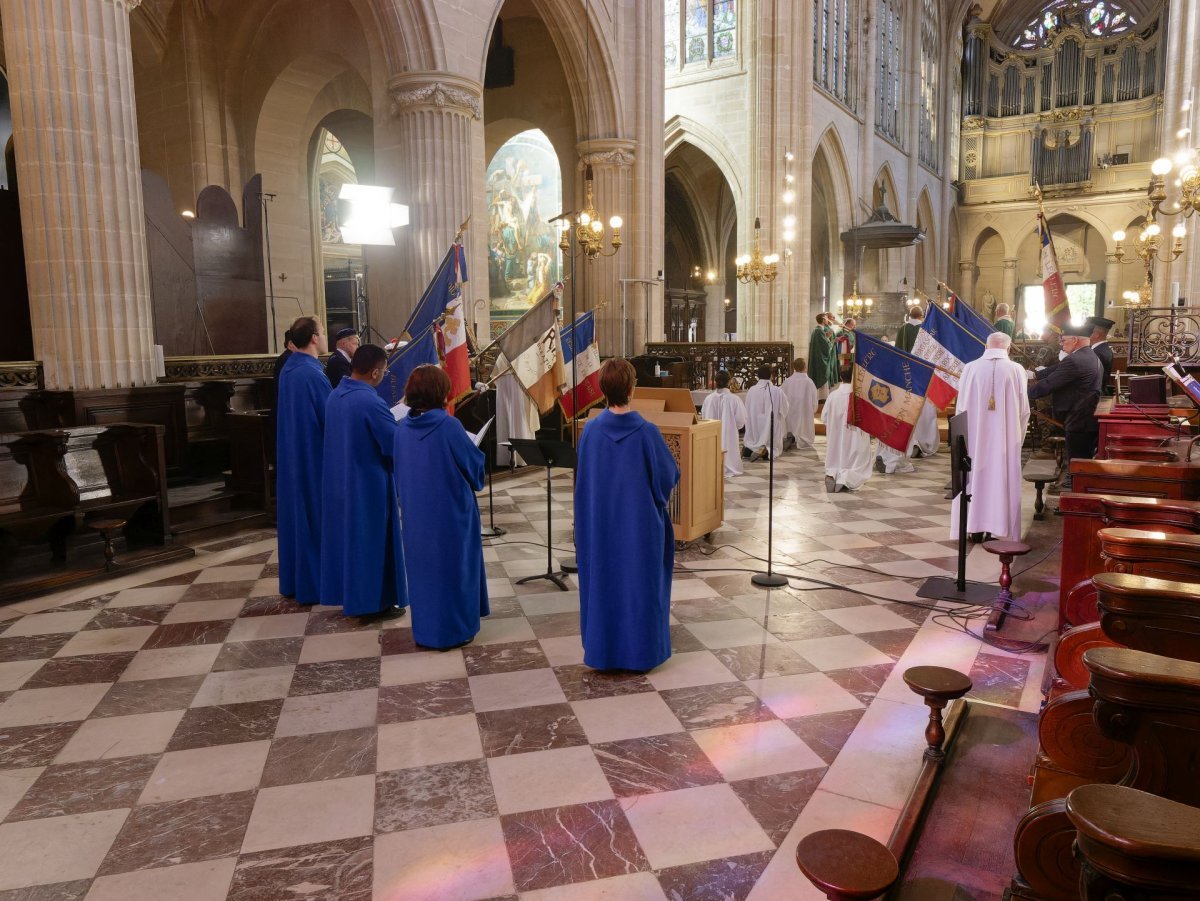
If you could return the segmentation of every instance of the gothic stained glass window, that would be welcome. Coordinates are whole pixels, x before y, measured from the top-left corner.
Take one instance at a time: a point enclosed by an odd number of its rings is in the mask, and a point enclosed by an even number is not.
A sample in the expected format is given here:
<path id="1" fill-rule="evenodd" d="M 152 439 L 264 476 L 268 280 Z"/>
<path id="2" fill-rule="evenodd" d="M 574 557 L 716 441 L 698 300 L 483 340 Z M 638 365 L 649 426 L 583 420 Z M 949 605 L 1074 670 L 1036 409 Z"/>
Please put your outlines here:
<path id="1" fill-rule="evenodd" d="M 924 8 L 920 28 L 921 57 L 920 64 L 920 110 L 918 152 L 920 161 L 934 171 L 938 170 L 938 62 L 940 44 L 938 31 L 939 23 L 936 0 L 923 0 Z"/>
<path id="2" fill-rule="evenodd" d="M 857 0 L 813 0 L 814 42 L 814 80 L 822 88 L 852 110 L 856 107 L 851 76 L 853 49 L 851 42 L 854 32 L 852 25 L 857 8 Z"/>
<path id="3" fill-rule="evenodd" d="M 695 64 L 707 63 L 736 57 L 737 0 L 664 0 L 664 63 L 668 71 L 677 70 Z"/>
<path id="4" fill-rule="evenodd" d="M 876 61 L 878 80 L 876 94 L 876 130 L 896 142 L 900 139 L 899 120 L 901 19 L 898 0 L 878 0 L 878 12 L 879 30 Z"/>
<path id="5" fill-rule="evenodd" d="M 1072 25 L 1077 25 L 1090 35 L 1098 38 L 1108 38 L 1127 31 L 1137 23 L 1129 12 L 1112 0 L 1053 0 L 1023 28 L 1013 42 L 1015 46 L 1025 49 L 1036 49 L 1047 45 L 1059 31 Z"/>

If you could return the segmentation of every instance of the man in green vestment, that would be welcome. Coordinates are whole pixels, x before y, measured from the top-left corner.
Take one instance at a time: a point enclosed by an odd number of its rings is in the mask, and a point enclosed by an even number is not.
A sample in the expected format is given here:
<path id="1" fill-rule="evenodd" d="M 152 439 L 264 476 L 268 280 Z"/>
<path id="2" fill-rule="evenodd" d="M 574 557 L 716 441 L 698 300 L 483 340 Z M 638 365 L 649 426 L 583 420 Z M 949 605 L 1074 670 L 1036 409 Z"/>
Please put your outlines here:
<path id="1" fill-rule="evenodd" d="M 809 370 L 810 376 L 817 387 L 819 396 L 823 396 L 828 393 L 828 388 L 838 385 L 837 358 L 834 332 L 828 321 L 827 314 L 823 312 L 816 315 L 817 325 L 810 336 L 809 353 Z"/>
<path id="2" fill-rule="evenodd" d="M 993 324 L 994 330 L 1005 333 L 1012 339 L 1015 335 L 1015 324 L 1010 311 L 1008 304 L 1001 303 L 996 308 L 996 313 L 997 317 Z"/>
<path id="3" fill-rule="evenodd" d="M 915 304 L 908 309 L 906 322 L 898 329 L 895 343 L 896 347 L 907 352 L 911 353 L 923 321 L 923 314 L 919 305 Z"/>

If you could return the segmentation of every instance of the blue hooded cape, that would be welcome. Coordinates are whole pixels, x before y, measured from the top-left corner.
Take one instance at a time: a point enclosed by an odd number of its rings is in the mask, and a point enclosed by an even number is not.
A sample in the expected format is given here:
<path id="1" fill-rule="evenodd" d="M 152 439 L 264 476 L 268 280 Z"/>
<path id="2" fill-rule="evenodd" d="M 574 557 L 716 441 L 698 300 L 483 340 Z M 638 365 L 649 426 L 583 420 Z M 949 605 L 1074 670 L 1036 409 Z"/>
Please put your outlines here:
<path id="1" fill-rule="evenodd" d="M 396 424 L 389 408 L 371 385 L 346 376 L 332 392 L 326 404 L 323 471 L 324 505 L 321 539 L 321 597 L 325 604 L 341 604 L 345 615 L 362 616 L 381 612 L 395 606 L 408 606 L 392 458 Z"/>
<path id="2" fill-rule="evenodd" d="M 278 397 L 276 482 L 280 593 L 302 604 L 314 604 L 320 601 L 320 544 L 322 495 L 323 487 L 320 481 L 322 469 L 325 405 L 331 389 L 320 362 L 310 354 L 296 352 L 289 356 L 280 373 Z"/>
<path id="3" fill-rule="evenodd" d="M 579 570 L 581 625 L 586 665 L 598 669 L 650 670 L 665 661 L 671 653 L 668 619 L 674 555 L 674 534 L 667 507 L 669 496 L 680 477 L 679 469 L 658 429 L 635 412 L 615 414 L 607 410 L 586 425 L 579 441 L 575 493 L 575 540 Z"/>
<path id="4" fill-rule="evenodd" d="M 414 641 L 429 648 L 449 648 L 472 639 L 480 629 L 480 617 L 490 612 L 482 551 L 481 524 L 474 492 L 483 489 L 486 457 L 472 442 L 461 424 L 443 410 L 429 410 L 418 416 L 408 415 L 397 426 L 394 443 L 395 476 L 403 525 L 402 532 Z"/>

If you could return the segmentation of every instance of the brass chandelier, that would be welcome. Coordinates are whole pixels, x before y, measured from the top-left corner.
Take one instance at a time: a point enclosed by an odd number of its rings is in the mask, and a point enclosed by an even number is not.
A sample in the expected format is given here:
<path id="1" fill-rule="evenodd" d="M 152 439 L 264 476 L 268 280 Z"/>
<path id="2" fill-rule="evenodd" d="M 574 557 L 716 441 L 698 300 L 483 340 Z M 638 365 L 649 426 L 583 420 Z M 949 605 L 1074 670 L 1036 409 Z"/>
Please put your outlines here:
<path id="1" fill-rule="evenodd" d="M 622 218 L 618 215 L 611 216 L 608 225 L 612 232 L 609 244 L 610 250 L 605 250 L 605 225 L 601 216 L 595 208 L 593 170 L 591 164 L 587 164 L 585 170 L 585 202 L 574 223 L 579 249 L 589 262 L 598 257 L 614 256 L 623 244 L 620 231 L 623 224 Z M 572 224 L 566 219 L 560 238 L 559 247 L 564 254 L 571 255 L 570 229 Z"/>
<path id="2" fill-rule="evenodd" d="M 774 281 L 778 274 L 779 254 L 764 255 L 761 250 L 760 241 L 760 219 L 756 217 L 754 227 L 754 238 L 753 249 L 750 254 L 738 257 L 735 262 L 737 268 L 736 275 L 738 281 L 744 284 Z"/>
<path id="3" fill-rule="evenodd" d="M 858 295 L 857 279 L 855 278 L 851 294 L 839 302 L 839 311 L 844 318 L 867 319 L 873 310 L 874 298 Z"/>

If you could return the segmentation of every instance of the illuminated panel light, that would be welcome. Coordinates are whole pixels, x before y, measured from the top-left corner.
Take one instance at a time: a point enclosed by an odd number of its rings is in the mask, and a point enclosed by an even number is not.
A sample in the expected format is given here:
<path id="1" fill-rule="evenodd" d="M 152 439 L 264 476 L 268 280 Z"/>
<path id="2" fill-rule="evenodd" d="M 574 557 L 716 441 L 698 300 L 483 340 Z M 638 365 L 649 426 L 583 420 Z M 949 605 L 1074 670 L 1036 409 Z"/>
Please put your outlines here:
<path id="1" fill-rule="evenodd" d="M 407 225 L 409 221 L 409 208 L 405 205 L 391 202 L 394 189 L 388 187 L 354 184 L 343 184 L 339 193 L 339 199 L 347 202 L 348 211 L 339 225 L 343 241 L 350 244 L 395 246 L 395 241 L 392 229 Z"/>

